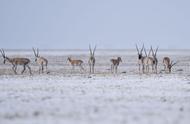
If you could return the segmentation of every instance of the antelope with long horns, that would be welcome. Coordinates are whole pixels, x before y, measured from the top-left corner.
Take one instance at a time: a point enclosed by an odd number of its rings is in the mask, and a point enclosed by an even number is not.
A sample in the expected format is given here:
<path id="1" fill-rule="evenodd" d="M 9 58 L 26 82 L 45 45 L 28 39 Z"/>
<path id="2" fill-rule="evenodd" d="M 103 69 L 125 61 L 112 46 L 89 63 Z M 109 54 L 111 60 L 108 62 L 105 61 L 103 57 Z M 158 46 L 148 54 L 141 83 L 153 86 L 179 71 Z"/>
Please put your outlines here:
<path id="1" fill-rule="evenodd" d="M 141 65 L 143 67 L 143 61 L 142 61 L 144 57 L 142 52 L 143 52 L 144 47 L 144 43 L 140 51 L 139 50 L 138 46 L 137 45 L 136 43 L 136 49 L 138 53 L 138 60 L 139 70 L 139 74 L 141 70 Z M 143 70 L 142 70 L 143 72 L 145 71 Z M 144 68 L 142 68 L 142 69 L 143 69 Z"/>
<path id="2" fill-rule="evenodd" d="M 35 56 L 35 61 L 39 66 L 39 73 L 40 75 L 40 72 L 44 73 L 44 65 L 46 69 L 46 73 L 50 73 L 47 71 L 48 61 L 46 58 L 39 56 L 39 50 L 37 47 L 36 51 L 33 47 L 33 51 Z"/>
<path id="3" fill-rule="evenodd" d="M 72 73 L 74 71 L 75 67 L 75 66 L 79 66 L 81 70 L 85 71 L 84 70 L 83 65 L 82 67 L 83 61 L 81 60 L 74 60 L 70 58 L 72 57 L 68 57 L 68 59 L 67 59 L 70 63 L 72 67 Z"/>
<path id="4" fill-rule="evenodd" d="M 169 74 L 170 72 L 171 74 L 171 70 L 173 66 L 177 64 L 177 62 L 174 63 L 172 60 L 170 63 L 170 58 L 168 57 L 164 57 L 163 59 L 164 69 L 166 73 L 168 69 Z"/>
<path id="5" fill-rule="evenodd" d="M 152 73 L 154 69 L 154 58 L 150 57 L 151 50 L 150 48 L 149 53 L 147 56 L 146 49 L 144 46 L 144 50 L 146 57 L 145 55 L 142 59 L 142 69 L 144 74 L 146 69 L 146 73 L 149 73 L 149 66 L 153 67 L 152 68 Z"/>
<path id="6" fill-rule="evenodd" d="M 6 61 L 7 61 L 13 65 L 12 70 L 13 68 L 14 73 L 17 74 L 17 67 L 18 65 L 22 65 L 23 66 L 23 70 L 22 70 L 21 74 L 23 74 L 27 66 L 28 70 L 29 68 L 30 76 L 32 74 L 31 69 L 29 66 L 30 60 L 31 59 L 25 58 L 10 58 L 6 56 L 4 50 L 2 49 L 0 50 L 3 58 L 5 60 L 3 62 L 5 65 Z"/>
<path id="7" fill-rule="evenodd" d="M 154 61 L 153 61 L 155 73 L 157 73 L 157 68 L 158 64 L 157 53 L 159 47 L 157 47 L 155 51 L 153 49 L 151 45 L 152 56 Z"/>
<path id="8" fill-rule="evenodd" d="M 90 45 L 89 46 L 90 56 L 88 62 L 90 69 L 90 73 L 94 73 L 94 69 L 95 63 L 96 59 L 95 61 L 95 57 L 96 45 L 93 50 L 93 52 Z"/>
<path id="9" fill-rule="evenodd" d="M 121 57 L 117 57 L 117 59 L 113 59 L 109 60 L 111 61 L 111 72 L 113 73 L 117 73 L 118 65 L 119 67 L 120 62 L 122 62 L 122 61 Z"/>

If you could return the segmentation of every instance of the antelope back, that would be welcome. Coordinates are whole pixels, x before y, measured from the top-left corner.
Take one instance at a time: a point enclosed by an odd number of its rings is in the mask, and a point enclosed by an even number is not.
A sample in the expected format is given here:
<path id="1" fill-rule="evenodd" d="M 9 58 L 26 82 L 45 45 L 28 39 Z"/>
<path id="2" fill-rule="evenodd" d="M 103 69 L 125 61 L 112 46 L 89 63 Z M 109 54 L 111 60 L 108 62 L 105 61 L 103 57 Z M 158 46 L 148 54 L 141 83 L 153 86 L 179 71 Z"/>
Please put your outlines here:
<path id="1" fill-rule="evenodd" d="M 12 58 L 11 61 L 11 63 L 18 65 L 25 65 L 31 62 L 30 61 L 28 58 Z"/>

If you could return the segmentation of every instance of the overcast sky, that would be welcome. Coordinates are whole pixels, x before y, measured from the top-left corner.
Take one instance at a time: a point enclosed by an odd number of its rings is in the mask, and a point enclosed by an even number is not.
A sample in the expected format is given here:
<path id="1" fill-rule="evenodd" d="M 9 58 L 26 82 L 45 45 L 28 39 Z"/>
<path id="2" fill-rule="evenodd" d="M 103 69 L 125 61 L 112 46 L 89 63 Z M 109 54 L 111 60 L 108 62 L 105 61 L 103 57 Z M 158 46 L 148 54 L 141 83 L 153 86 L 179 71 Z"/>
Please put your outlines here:
<path id="1" fill-rule="evenodd" d="M 97 44 L 99 48 L 113 48 L 117 49 L 134 48 L 135 43 L 141 45 L 143 41 L 147 46 L 151 45 L 155 46 L 160 46 L 160 48 L 190 48 L 190 0 L 0 0 L 0 47 L 5 48 L 16 48 L 14 49 L 36 47 L 43 48 L 74 49 L 76 48 L 81 49 L 88 48 L 88 43 L 93 45 Z"/>

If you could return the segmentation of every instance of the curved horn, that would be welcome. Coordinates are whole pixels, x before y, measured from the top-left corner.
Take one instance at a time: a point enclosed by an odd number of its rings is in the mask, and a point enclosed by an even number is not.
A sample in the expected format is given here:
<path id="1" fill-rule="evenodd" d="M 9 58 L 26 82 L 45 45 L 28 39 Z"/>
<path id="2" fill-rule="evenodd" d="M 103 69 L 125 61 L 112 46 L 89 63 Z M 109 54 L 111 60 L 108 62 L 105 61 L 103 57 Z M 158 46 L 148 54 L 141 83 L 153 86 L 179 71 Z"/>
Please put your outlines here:
<path id="1" fill-rule="evenodd" d="M 152 56 L 154 56 L 154 51 L 151 45 Z"/>
<path id="2" fill-rule="evenodd" d="M 152 45 L 149 51 L 148 55 L 149 57 L 152 50 Z"/>
<path id="3" fill-rule="evenodd" d="M 90 55 L 92 56 L 91 44 L 90 46 L 89 44 Z"/>
<path id="4" fill-rule="evenodd" d="M 158 46 L 154 54 L 156 57 L 158 49 L 159 48 Z"/>
<path id="5" fill-rule="evenodd" d="M 136 49 L 139 55 L 139 50 L 137 44 L 136 45 Z"/>
<path id="6" fill-rule="evenodd" d="M 4 59 L 5 57 L 5 53 L 3 49 L 0 50 L 3 57 Z"/>
<path id="7" fill-rule="evenodd" d="M 171 63 L 171 67 L 177 64 L 178 62 L 178 61 L 174 63 L 173 64 L 173 60 Z"/>
<path id="8" fill-rule="evenodd" d="M 141 50 L 141 54 L 142 52 L 145 47 L 144 46 L 144 42 Z"/>
<path id="9" fill-rule="evenodd" d="M 37 47 L 37 58 L 39 55 L 39 49 Z"/>
<path id="10" fill-rule="evenodd" d="M 34 48 L 32 48 L 35 56 L 37 57 L 36 53 Z"/>
<path id="11" fill-rule="evenodd" d="M 146 48 L 144 46 L 144 51 L 147 58 Z"/>
<path id="12" fill-rule="evenodd" d="M 93 51 L 93 56 L 94 56 L 96 49 L 96 44 Z"/>

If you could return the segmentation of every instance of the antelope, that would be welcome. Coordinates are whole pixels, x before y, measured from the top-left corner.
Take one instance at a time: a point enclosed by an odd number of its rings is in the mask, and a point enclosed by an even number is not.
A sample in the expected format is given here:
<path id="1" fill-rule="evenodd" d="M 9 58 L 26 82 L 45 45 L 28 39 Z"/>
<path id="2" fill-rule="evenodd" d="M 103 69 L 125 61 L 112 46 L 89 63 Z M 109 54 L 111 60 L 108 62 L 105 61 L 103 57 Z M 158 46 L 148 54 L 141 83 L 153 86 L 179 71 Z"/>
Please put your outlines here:
<path id="1" fill-rule="evenodd" d="M 33 51 L 35 56 L 35 61 L 39 66 L 39 75 L 41 71 L 43 74 L 44 70 L 44 65 L 46 68 L 46 73 L 50 73 L 47 71 L 48 60 L 46 58 L 39 56 L 39 50 L 37 47 L 36 51 L 33 47 Z"/>
<path id="2" fill-rule="evenodd" d="M 150 52 L 150 50 L 148 55 L 147 56 L 146 50 L 144 46 L 144 43 L 140 51 L 139 50 L 138 46 L 136 44 L 136 49 L 138 53 L 138 58 L 139 72 L 140 74 L 141 68 L 142 65 L 142 72 L 145 73 L 145 69 L 148 73 L 149 71 L 149 64 L 150 66 L 151 64 L 152 68 L 154 67 L 152 66 L 153 64 L 152 65 L 153 61 L 153 60 L 150 56 L 149 58 Z M 145 53 L 145 56 L 143 56 L 143 55 L 142 51 L 143 53 L 143 49 Z"/>
<path id="3" fill-rule="evenodd" d="M 17 67 L 18 65 L 22 65 L 23 66 L 23 70 L 22 70 L 21 74 L 23 74 L 27 66 L 28 70 L 29 68 L 30 76 L 32 74 L 31 69 L 29 66 L 30 60 L 31 59 L 25 58 L 10 58 L 6 56 L 4 50 L 2 49 L 0 50 L 2 55 L 2 56 L 4 60 L 3 62 L 5 65 L 6 61 L 7 61 L 13 65 L 12 69 L 16 75 L 17 73 Z"/>
<path id="4" fill-rule="evenodd" d="M 85 71 L 84 70 L 83 66 L 82 68 L 83 61 L 81 60 L 72 60 L 71 57 L 68 57 L 67 61 L 68 60 L 72 66 L 72 72 L 74 70 L 75 66 L 79 66 L 81 70 Z"/>
<path id="5" fill-rule="evenodd" d="M 117 73 L 117 69 L 120 63 L 121 61 L 122 63 L 122 61 L 121 57 L 117 57 L 117 59 L 113 59 L 109 60 L 111 61 L 111 72 L 113 73 Z"/>
<path id="6" fill-rule="evenodd" d="M 151 48 L 152 54 L 154 67 L 156 74 L 157 72 L 157 68 L 158 64 L 157 53 L 159 47 L 156 48 L 155 53 L 152 47 L 151 45 Z"/>
<path id="7" fill-rule="evenodd" d="M 164 57 L 163 59 L 164 69 L 166 73 L 168 69 L 169 73 L 171 73 L 171 70 L 174 65 L 178 63 L 176 61 L 174 64 L 172 60 L 170 63 L 170 58 L 168 57 Z"/>
<path id="8" fill-rule="evenodd" d="M 90 73 L 94 73 L 95 60 L 95 56 L 93 55 L 95 55 L 96 47 L 95 45 L 93 52 L 92 51 L 90 44 L 89 47 L 90 55 L 88 63 L 90 68 Z"/>
<path id="9" fill-rule="evenodd" d="M 154 69 L 154 58 L 150 57 L 151 49 L 149 50 L 149 54 L 147 55 L 145 47 L 144 46 L 144 51 L 146 56 L 142 57 L 142 67 L 143 65 L 142 69 L 144 74 L 146 69 L 147 74 L 149 71 L 149 66 L 153 67 L 152 68 L 152 73 Z"/>

